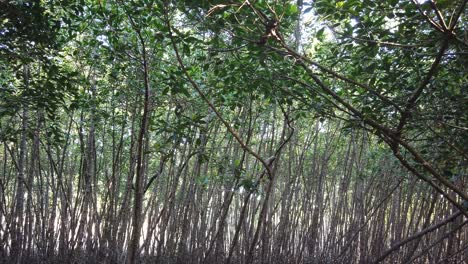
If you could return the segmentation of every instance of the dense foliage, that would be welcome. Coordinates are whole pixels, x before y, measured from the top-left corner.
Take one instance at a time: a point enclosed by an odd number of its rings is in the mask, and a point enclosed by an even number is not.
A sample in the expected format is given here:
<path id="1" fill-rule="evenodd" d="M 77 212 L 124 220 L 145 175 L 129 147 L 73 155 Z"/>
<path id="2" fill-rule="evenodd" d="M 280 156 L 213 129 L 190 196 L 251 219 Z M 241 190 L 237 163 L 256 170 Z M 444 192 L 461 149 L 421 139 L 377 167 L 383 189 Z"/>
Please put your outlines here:
<path id="1" fill-rule="evenodd" d="M 0 166 L 0 262 L 23 263 L 141 263 L 461 263 L 468 258 L 467 132 L 468 128 L 466 1 L 273 0 L 227 1 L 223 0 L 185 1 L 140 0 L 128 1 L 16 1 L 0 1 Z"/>

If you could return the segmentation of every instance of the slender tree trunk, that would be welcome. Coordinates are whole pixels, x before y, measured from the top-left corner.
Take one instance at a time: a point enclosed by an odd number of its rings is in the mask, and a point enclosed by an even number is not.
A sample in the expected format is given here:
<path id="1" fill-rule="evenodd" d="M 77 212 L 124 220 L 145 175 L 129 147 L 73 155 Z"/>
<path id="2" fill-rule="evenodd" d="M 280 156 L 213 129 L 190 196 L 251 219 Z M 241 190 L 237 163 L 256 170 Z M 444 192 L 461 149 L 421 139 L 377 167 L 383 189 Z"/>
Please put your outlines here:
<path id="1" fill-rule="evenodd" d="M 17 184 L 14 215 L 12 230 L 12 243 L 11 254 L 14 263 L 22 263 L 23 247 L 23 238 L 24 234 L 22 229 L 24 216 L 24 207 L 25 177 L 24 177 L 26 153 L 27 153 L 26 144 L 27 140 L 28 118 L 29 113 L 28 111 L 28 107 L 25 103 L 23 106 L 22 121 L 22 125 L 20 143 L 20 148 L 18 161 Z M 25 65 L 23 68 L 23 74 L 25 89 L 29 89 L 29 66 Z"/>
<path id="2" fill-rule="evenodd" d="M 130 18 L 139 38 L 141 46 L 144 80 L 144 94 L 143 111 L 139 135 L 137 143 L 137 153 L 135 185 L 133 218 L 132 235 L 128 248 L 127 264 L 134 264 L 138 262 L 140 236 L 141 232 L 141 215 L 143 204 L 144 184 L 144 155 L 143 151 L 145 143 L 150 112 L 150 92 L 149 73 L 146 46 L 140 32 L 133 23 L 132 17 Z"/>

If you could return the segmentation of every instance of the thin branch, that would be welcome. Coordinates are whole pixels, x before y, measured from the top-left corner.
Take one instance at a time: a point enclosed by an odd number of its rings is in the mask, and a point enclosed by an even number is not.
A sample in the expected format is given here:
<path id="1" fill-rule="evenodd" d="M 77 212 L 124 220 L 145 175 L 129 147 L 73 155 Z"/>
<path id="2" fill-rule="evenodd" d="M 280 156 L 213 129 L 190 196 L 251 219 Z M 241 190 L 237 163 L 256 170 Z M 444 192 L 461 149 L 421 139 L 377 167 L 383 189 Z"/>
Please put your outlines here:
<path id="1" fill-rule="evenodd" d="M 402 246 L 429 233 L 434 231 L 447 224 L 453 221 L 461 215 L 462 213 L 459 211 L 442 221 L 429 227 L 424 229 L 417 233 L 393 245 L 390 249 L 387 250 L 373 262 L 374 264 L 382 262 L 383 260 L 393 252 L 397 250 Z"/>
<path id="2" fill-rule="evenodd" d="M 445 31 L 440 25 L 427 15 L 427 13 L 422 10 L 420 5 L 416 0 L 412 0 L 412 1 L 416 6 L 421 15 L 426 19 L 428 23 L 438 31 L 444 33 Z"/>
<path id="3" fill-rule="evenodd" d="M 429 1 L 430 4 L 432 9 L 433 9 L 440 22 L 441 27 L 445 30 L 449 29 L 448 28 L 445 22 L 445 20 L 442 15 L 434 0 Z"/>
<path id="4" fill-rule="evenodd" d="M 406 44 L 402 44 L 393 42 L 389 42 L 376 40 L 366 39 L 354 37 L 349 37 L 349 39 L 357 41 L 371 43 L 380 45 L 385 46 L 387 46 L 399 48 L 406 48 L 410 49 L 424 47 L 425 45 Z M 337 34 L 341 34 L 340 33 L 333 31 Z"/>
<path id="5" fill-rule="evenodd" d="M 453 31 L 455 28 L 459 18 L 464 11 L 465 11 L 465 7 L 468 1 L 468 0 L 464 0 L 461 5 L 456 14 L 451 18 L 450 22 L 449 31 Z"/>
<path id="6" fill-rule="evenodd" d="M 420 254 L 412 258 L 410 261 L 406 262 L 406 264 L 412 263 L 413 262 L 425 254 L 432 248 L 436 245 L 440 244 L 440 243 L 452 234 L 457 231 L 468 223 L 468 220 L 465 220 L 464 222 L 459 225 L 448 232 L 444 234 L 444 235 L 422 251 Z M 464 249 L 463 247 L 462 250 L 459 251 L 439 262 L 436 263 L 443 263 L 441 262 L 448 263 L 444 261 L 446 261 Z M 465 250 L 468 246 L 468 244 L 466 248 L 465 246 Z"/>
<path id="7" fill-rule="evenodd" d="M 416 102 L 421 95 L 423 91 L 429 83 L 435 74 L 445 52 L 449 45 L 450 38 L 448 36 L 444 39 L 438 54 L 431 66 L 431 67 L 426 76 L 422 82 L 416 90 L 407 101 L 405 108 L 401 116 L 400 121 L 396 129 L 397 133 L 401 134 L 403 128 L 406 124 L 416 103 Z"/>
<path id="8" fill-rule="evenodd" d="M 203 92 L 197 83 L 193 79 L 188 72 L 186 66 L 185 66 L 181 57 L 172 32 L 172 27 L 168 17 L 166 17 L 166 23 L 169 31 L 169 35 L 173 49 L 180 67 L 186 77 L 190 83 L 202 99 L 210 108 L 216 115 L 221 122 L 222 122 L 229 132 L 236 140 L 241 146 L 245 150 L 253 156 L 262 163 L 266 170 L 270 178 L 272 177 L 272 172 L 270 167 L 268 163 L 257 153 L 246 144 L 242 139 L 238 133 L 223 117 L 216 107 L 211 102 Z"/>
<path id="9" fill-rule="evenodd" d="M 384 102 L 394 107 L 397 111 L 402 112 L 402 109 L 395 103 L 369 86 L 365 84 L 356 81 L 352 79 L 338 73 L 318 63 L 303 55 L 301 55 L 296 52 L 288 46 L 282 40 L 281 44 L 287 51 L 287 52 L 295 58 L 300 61 L 301 60 L 308 63 L 313 66 L 317 67 L 320 70 L 336 78 L 346 82 L 362 88 L 378 98 Z M 278 52 L 282 52 L 274 47 L 268 47 L 273 50 Z"/>

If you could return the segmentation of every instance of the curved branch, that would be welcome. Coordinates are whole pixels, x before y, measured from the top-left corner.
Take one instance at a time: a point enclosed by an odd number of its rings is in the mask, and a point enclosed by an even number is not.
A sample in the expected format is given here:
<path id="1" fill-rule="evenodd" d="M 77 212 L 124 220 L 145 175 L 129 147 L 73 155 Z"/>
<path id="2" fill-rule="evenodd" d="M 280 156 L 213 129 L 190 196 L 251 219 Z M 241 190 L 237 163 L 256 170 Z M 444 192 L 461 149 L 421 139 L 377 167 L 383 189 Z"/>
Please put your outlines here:
<path id="1" fill-rule="evenodd" d="M 180 55 L 179 50 L 174 39 L 172 32 L 172 27 L 168 17 L 166 17 L 166 23 L 169 31 L 169 35 L 173 49 L 175 53 L 180 68 L 190 83 L 202 99 L 216 115 L 226 128 L 229 132 L 236 140 L 241 146 L 241 147 L 261 162 L 269 176 L 271 179 L 272 172 L 270 167 L 266 160 L 265 160 L 257 153 L 246 144 L 242 139 L 238 133 L 224 118 L 215 106 L 211 102 L 203 92 L 197 83 L 193 79 L 188 72 L 186 68 Z"/>

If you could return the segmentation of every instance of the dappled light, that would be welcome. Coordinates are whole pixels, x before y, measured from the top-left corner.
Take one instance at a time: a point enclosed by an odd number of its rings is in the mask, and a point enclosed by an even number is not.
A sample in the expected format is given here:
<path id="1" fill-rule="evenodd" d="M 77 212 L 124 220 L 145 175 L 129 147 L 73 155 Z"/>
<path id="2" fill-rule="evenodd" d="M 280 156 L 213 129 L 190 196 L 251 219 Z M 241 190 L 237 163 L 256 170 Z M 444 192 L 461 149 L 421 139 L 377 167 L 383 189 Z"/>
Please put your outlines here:
<path id="1" fill-rule="evenodd" d="M 468 137 L 466 0 L 441 1 L 295 0 L 206 0 L 0 1 L 0 263 L 114 263 L 215 264 L 428 263 L 465 263 L 468 259 Z"/>

